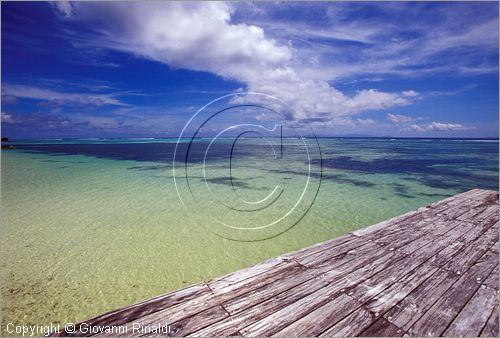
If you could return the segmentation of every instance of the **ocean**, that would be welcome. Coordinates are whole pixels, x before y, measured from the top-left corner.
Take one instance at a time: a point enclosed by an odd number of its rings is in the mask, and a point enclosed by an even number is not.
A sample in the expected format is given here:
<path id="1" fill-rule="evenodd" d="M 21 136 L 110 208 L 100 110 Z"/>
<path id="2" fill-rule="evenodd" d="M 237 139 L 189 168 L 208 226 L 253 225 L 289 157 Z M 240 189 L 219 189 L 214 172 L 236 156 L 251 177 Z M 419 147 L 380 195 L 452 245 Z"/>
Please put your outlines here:
<path id="1" fill-rule="evenodd" d="M 2 263 L 2 321 L 25 325 L 73 322 L 249 266 L 269 258 L 338 236 L 473 188 L 498 190 L 499 169 L 498 140 L 456 139 L 324 138 L 306 140 L 242 138 L 237 144 L 224 138 L 211 143 L 211 139 L 184 140 L 151 138 L 147 139 L 103 139 L 35 140 L 11 142 L 18 148 L 1 152 Z"/>

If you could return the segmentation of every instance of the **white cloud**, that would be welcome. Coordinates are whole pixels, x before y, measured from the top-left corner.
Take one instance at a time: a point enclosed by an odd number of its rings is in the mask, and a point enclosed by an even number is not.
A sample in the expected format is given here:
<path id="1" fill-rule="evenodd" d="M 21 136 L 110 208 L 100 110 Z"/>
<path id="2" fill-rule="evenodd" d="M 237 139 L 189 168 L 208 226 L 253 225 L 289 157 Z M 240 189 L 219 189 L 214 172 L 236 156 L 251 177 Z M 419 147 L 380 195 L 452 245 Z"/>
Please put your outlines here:
<path id="1" fill-rule="evenodd" d="M 415 124 L 413 124 L 408 127 L 403 128 L 402 131 L 410 131 L 419 132 L 423 132 L 425 131 L 425 127 Z"/>
<path id="2" fill-rule="evenodd" d="M 354 113 L 356 112 L 373 109 L 384 109 L 389 108 L 395 106 L 408 105 L 411 101 L 405 97 L 406 95 L 398 93 L 393 93 L 381 92 L 374 89 L 370 89 L 368 90 L 363 90 L 359 92 L 347 102 L 347 106 L 351 107 Z"/>
<path id="3" fill-rule="evenodd" d="M 456 123 L 449 123 L 433 122 L 429 124 L 423 125 L 413 124 L 403 129 L 403 131 L 424 132 L 430 132 L 434 131 L 434 132 L 457 131 L 465 131 L 470 130 L 475 128 L 466 126 Z"/>
<path id="4" fill-rule="evenodd" d="M 297 52 L 291 45 L 280 43 L 267 36 L 261 27 L 244 23 L 231 23 L 231 17 L 234 10 L 231 4 L 222 2 L 79 2 L 71 4 L 71 10 L 64 6 L 55 6 L 64 18 L 100 24 L 99 36 L 85 41 L 83 45 L 103 47 L 128 52 L 138 56 L 158 61 L 167 64 L 171 67 L 212 72 L 224 78 L 235 80 L 245 84 L 248 90 L 268 94 L 277 97 L 291 105 L 294 109 L 293 120 L 306 121 L 313 119 L 332 120 L 337 117 L 353 115 L 363 111 L 385 109 L 391 107 L 410 104 L 417 93 L 411 90 L 400 93 L 388 93 L 373 89 L 363 90 L 352 96 L 348 96 L 329 85 L 327 81 L 304 76 L 301 72 Z"/>
<path id="5" fill-rule="evenodd" d="M 83 105 L 102 106 L 106 105 L 125 106 L 129 106 L 126 104 L 121 102 L 111 95 L 103 94 L 68 93 L 59 92 L 54 90 L 25 85 L 9 84 L 7 83 L 2 85 L 2 95 L 20 98 L 36 99 L 62 105 Z"/>
<path id="6" fill-rule="evenodd" d="M 1 122 L 4 123 L 16 123 L 15 119 L 14 119 L 13 115 L 5 112 L 1 112 Z"/>
<path id="7" fill-rule="evenodd" d="M 370 118 L 365 119 L 357 118 L 356 121 L 362 126 L 369 126 L 374 125 L 377 123 L 372 119 L 368 119 Z"/>
<path id="8" fill-rule="evenodd" d="M 402 94 L 403 96 L 410 97 L 415 97 L 419 95 L 419 93 L 413 90 L 406 90 L 408 91 L 403 91 Z"/>
<path id="9" fill-rule="evenodd" d="M 50 3 L 52 4 L 51 5 L 56 8 L 61 15 L 66 18 L 70 18 L 73 14 L 73 8 L 70 2 L 64 1 L 54 1 Z"/>
<path id="10" fill-rule="evenodd" d="M 101 29 L 104 34 L 96 43 L 106 47 L 130 52 L 136 55 L 166 63 L 172 67 L 185 68 L 203 71 L 209 71 L 225 77 L 236 79 L 244 79 L 256 70 L 261 70 L 279 66 L 291 60 L 292 52 L 288 46 L 280 46 L 274 40 L 267 38 L 260 27 L 243 24 L 234 25 L 230 23 L 231 13 L 230 4 L 222 2 L 206 2 L 202 3 L 180 2 L 159 3 L 122 2 L 120 3 L 71 3 L 76 20 L 102 21 L 103 25 Z"/>
<path id="11" fill-rule="evenodd" d="M 405 115 L 388 113 L 387 115 L 387 119 L 392 122 L 397 124 L 401 124 L 411 122 L 415 120 L 415 119 L 409 116 Z"/>

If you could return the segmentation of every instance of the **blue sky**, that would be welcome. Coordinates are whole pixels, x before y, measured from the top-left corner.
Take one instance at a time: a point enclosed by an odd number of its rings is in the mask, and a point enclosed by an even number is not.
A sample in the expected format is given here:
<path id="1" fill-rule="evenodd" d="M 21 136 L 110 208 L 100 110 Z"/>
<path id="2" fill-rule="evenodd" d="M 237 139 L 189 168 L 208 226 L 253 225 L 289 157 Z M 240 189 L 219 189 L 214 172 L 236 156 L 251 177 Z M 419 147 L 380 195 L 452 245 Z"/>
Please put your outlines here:
<path id="1" fill-rule="evenodd" d="M 311 126 L 318 135 L 353 135 L 428 137 L 498 137 L 498 2 L 325 3 L 321 2 L 228 3 L 220 2 L 114 2 L 100 3 L 78 2 L 2 2 L 2 135 L 19 138 L 178 136 L 185 123 L 203 105 L 225 94 L 250 91 L 271 95 L 284 101 L 292 108 L 287 120 L 293 124 Z M 229 123 L 238 123 L 239 116 L 228 116 Z M 266 119 L 250 116 L 257 121 Z"/>

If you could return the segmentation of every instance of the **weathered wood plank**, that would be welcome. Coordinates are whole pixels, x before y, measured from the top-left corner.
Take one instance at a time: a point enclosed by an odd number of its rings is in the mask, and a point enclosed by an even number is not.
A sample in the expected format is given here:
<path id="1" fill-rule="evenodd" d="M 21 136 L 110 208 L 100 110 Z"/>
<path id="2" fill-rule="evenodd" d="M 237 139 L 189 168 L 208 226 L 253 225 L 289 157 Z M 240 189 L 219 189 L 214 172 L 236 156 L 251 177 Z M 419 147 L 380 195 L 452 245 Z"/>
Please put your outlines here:
<path id="1" fill-rule="evenodd" d="M 328 250 L 334 247 L 337 247 L 348 242 L 360 240 L 355 236 L 349 233 L 342 236 L 323 242 L 314 245 L 300 250 L 283 255 L 284 258 L 291 258 L 289 259 L 297 258 L 301 258 L 305 257 L 309 255 Z"/>
<path id="2" fill-rule="evenodd" d="M 434 297 L 425 297 L 425 299 L 418 299 L 418 293 L 411 295 L 408 299 L 399 304 L 395 311 L 392 311 L 386 316 L 391 320 L 404 327 L 417 317 L 418 319 L 417 313 L 426 310 L 426 300 L 430 299 L 434 301 Z M 484 254 L 485 250 L 481 250 L 478 255 L 475 250 L 468 250 L 468 252 L 465 256 L 460 254 L 454 258 L 452 260 L 460 263 L 462 272 L 472 265 L 471 263 L 477 261 L 478 256 Z M 375 300 L 368 306 L 375 311 L 382 312 L 386 304 L 377 300 Z M 432 285 L 432 278 L 430 281 L 431 290 L 436 287 L 435 291 L 442 291 L 444 286 L 448 286 L 448 284 L 440 281 L 438 285 Z M 382 299 L 385 301 L 391 301 L 398 300 L 391 297 L 391 291 L 388 295 L 383 295 Z M 481 244 L 486 241 L 485 248 L 491 244 L 487 239 L 483 240 L 482 238 L 475 241 Z M 405 295 L 395 291 L 393 291 L 399 298 Z M 490 234 L 498 237 L 498 233 L 491 230 Z M 417 299 L 412 302 L 412 297 L 417 297 Z M 400 281 L 394 285 L 396 288 L 401 281 Z M 454 279 L 447 278 L 447 281 L 451 281 Z M 424 291 L 421 295 L 427 295 Z M 452 236 L 453 240 L 457 236 Z M 468 259 L 470 255 L 473 259 Z M 477 245 L 472 247 L 476 249 Z M 438 293 L 434 295 L 439 295 L 439 292 Z M 452 245 L 457 243 L 456 241 Z M 424 287 L 422 290 L 426 290 Z"/>
<path id="3" fill-rule="evenodd" d="M 482 257 L 482 261 L 477 263 L 463 274 L 459 280 L 451 286 L 433 306 L 410 328 L 409 333 L 413 335 L 424 336 L 438 336 L 443 334 L 449 324 L 474 294 L 481 285 L 477 282 L 477 277 L 486 276 L 494 269 L 497 262 L 491 254 L 487 253 Z"/>
<path id="4" fill-rule="evenodd" d="M 252 306 L 262 302 L 276 295 L 293 288 L 316 277 L 315 274 L 310 273 L 308 270 L 304 270 L 303 272 L 290 278 L 283 280 L 277 280 L 260 288 L 254 289 L 236 298 L 231 299 L 223 303 L 226 310 L 232 315 L 242 311 Z"/>
<path id="5" fill-rule="evenodd" d="M 273 295 L 303 282 L 306 280 L 313 278 L 317 275 L 321 276 L 323 281 L 327 282 L 339 277 L 337 276 L 341 275 L 334 270 L 335 266 L 346 265 L 342 272 L 344 274 L 357 269 L 358 267 L 365 266 L 367 261 L 373 260 L 377 257 L 388 254 L 382 250 L 377 246 L 368 242 L 363 249 L 349 251 L 347 256 L 343 256 L 333 263 L 311 270 L 306 270 L 296 276 L 292 279 L 285 281 L 279 281 L 251 291 L 238 298 L 236 298 L 224 303 L 224 306 L 229 313 L 234 314 L 243 310 L 248 307 L 259 303 Z M 366 255 L 363 260 L 359 260 L 361 254 Z M 352 262 L 353 258 L 357 258 L 357 262 Z M 326 272 L 330 272 L 324 275 L 320 275 Z M 374 255 L 376 252 L 378 255 Z"/>
<path id="6" fill-rule="evenodd" d="M 489 275 L 483 283 L 484 286 L 497 290 L 498 292 L 499 288 L 499 265 L 497 265 L 490 275 Z M 498 256 L 497 254 L 497 258 L 498 260 Z"/>
<path id="7" fill-rule="evenodd" d="M 325 287 L 328 283 L 319 277 L 315 277 L 314 280 L 310 280 L 309 283 L 305 283 L 301 284 L 296 287 L 274 296 L 245 310 L 237 316 L 232 316 L 195 333 L 192 335 L 203 336 L 228 336 L 239 335 L 239 330 L 295 302 Z"/>
<path id="8" fill-rule="evenodd" d="M 210 280 L 208 283 L 213 287 L 221 287 L 229 285 L 234 283 L 239 282 L 248 278 L 254 277 L 260 274 L 283 266 L 287 265 L 287 262 L 283 261 L 280 257 L 276 257 L 259 264 L 253 266 L 242 270 L 240 270 L 224 276 Z"/>
<path id="9" fill-rule="evenodd" d="M 444 288 L 449 286 L 447 282 L 450 282 L 458 278 L 450 278 L 441 272 L 429 280 L 430 289 L 427 289 L 425 284 L 414 294 L 410 294 L 410 296 L 399 304 L 396 309 L 387 314 L 388 319 L 405 328 L 408 328 L 417 317 L 418 319 L 417 313 L 421 313 L 427 309 L 429 304 L 428 300 L 435 301 L 435 297 L 440 295 Z M 474 257 L 473 261 L 468 259 L 467 254 L 465 257 L 460 253 L 451 260 L 453 262 L 455 261 L 460 263 L 462 267 L 462 272 L 471 266 L 471 263 L 477 261 L 477 255 L 474 250 L 469 250 L 468 254 L 472 253 Z M 371 305 L 375 311 L 382 311 L 383 304 L 379 304 L 375 300 Z M 488 242 L 487 237 L 485 240 L 477 240 L 470 245 L 476 249 L 478 243 Z M 438 278 L 438 283 L 434 285 L 433 281 L 438 277 L 447 277 L 444 281 Z M 431 290 L 435 290 L 434 295 L 428 295 L 427 292 Z M 491 234 L 498 236 L 498 232 L 491 229 Z M 484 254 L 485 250 L 481 250 L 479 254 Z M 491 242 L 485 246 L 491 245 Z M 467 265 L 464 261 L 468 262 Z M 498 262 L 498 257 L 496 259 Z"/>
<path id="10" fill-rule="evenodd" d="M 402 231 L 396 232 L 389 235 L 378 238 L 374 238 L 368 235 L 367 239 L 371 240 L 380 245 L 385 247 L 389 247 L 393 249 L 393 250 L 406 245 L 415 241 L 420 238 L 425 236 L 425 233 L 416 229 L 408 228 Z"/>
<path id="11" fill-rule="evenodd" d="M 483 213 L 488 209 L 488 205 L 484 204 L 479 205 L 472 208 L 471 209 L 455 218 L 456 220 L 460 220 L 466 222 L 468 222 L 478 217 L 478 215 L 479 215 Z"/>
<path id="12" fill-rule="evenodd" d="M 486 230 L 481 237 L 477 237 L 473 242 L 466 246 L 452 259 L 446 264 L 442 267 L 448 270 L 455 272 L 459 274 L 465 271 L 476 262 L 478 261 L 478 259 L 486 253 L 498 239 L 499 235 L 497 230 L 489 228 L 491 229 Z"/>
<path id="13" fill-rule="evenodd" d="M 428 277 L 432 275 L 447 262 L 461 252 L 463 246 L 463 242 L 453 242 L 443 250 L 436 254 L 414 270 L 402 277 L 398 278 L 396 274 L 392 274 L 391 277 L 382 275 L 374 276 L 383 281 L 371 280 L 371 285 L 369 283 L 368 288 L 379 287 L 391 279 L 396 277 L 397 281 L 388 288 L 380 293 L 371 301 L 365 305 L 368 309 L 377 313 L 382 313 L 395 305 L 399 301 L 403 299 L 416 288 L 427 280 Z M 368 292 L 363 295 L 364 299 L 371 294 Z M 471 265 L 464 266 L 462 271 L 466 270 Z M 474 261 L 477 261 L 477 255 Z M 485 253 L 483 250 L 481 255 Z M 415 317 L 414 312 L 412 317 Z"/>
<path id="14" fill-rule="evenodd" d="M 438 228 L 442 224 L 446 224 L 448 227 L 448 231 L 442 234 L 438 235 L 429 231 L 427 235 L 419 238 L 399 249 L 398 250 L 404 253 L 409 254 L 420 251 L 427 251 L 431 252 L 434 251 L 439 252 L 438 250 L 443 247 L 452 244 L 456 246 L 460 244 L 456 242 L 456 239 L 463 235 L 463 233 L 467 231 L 467 228 L 464 228 L 461 224 L 454 221 L 447 221 L 445 222 L 436 224 Z"/>
<path id="15" fill-rule="evenodd" d="M 396 217 L 362 229 L 352 232 L 353 235 L 359 236 L 374 235 L 376 236 L 385 233 L 387 234 L 393 231 L 397 231 L 401 227 L 402 223 L 415 223 L 419 221 L 425 221 L 434 219 L 451 220 L 467 212 L 471 209 L 484 203 L 484 196 L 489 196 L 495 193 L 490 191 L 486 193 L 482 190 L 474 189 L 433 203 L 429 205 Z"/>
<path id="16" fill-rule="evenodd" d="M 240 333 L 244 336 L 270 336 L 292 323 L 325 304 L 341 295 L 341 294 L 338 290 L 338 286 L 334 284 L 328 284 L 323 288 L 299 300 L 261 320 L 241 330 Z"/>
<path id="17" fill-rule="evenodd" d="M 462 243 L 453 243 L 448 245 L 445 240 L 437 249 L 430 251 L 422 251 L 398 261 L 386 269 L 353 288 L 353 289 L 348 293 L 363 303 L 375 297 L 379 299 L 368 307 L 377 313 L 386 311 L 430 276 L 441 266 L 460 250 Z"/>
<path id="18" fill-rule="evenodd" d="M 231 276 L 227 276 L 222 278 L 218 278 L 207 282 L 208 287 L 212 290 L 221 290 L 225 289 L 238 288 L 240 285 L 264 278 L 270 274 L 273 274 L 279 271 L 287 270 L 291 265 L 296 265 L 296 263 L 292 261 L 284 260 L 280 258 L 275 259 L 271 260 L 261 268 L 252 268 L 245 271 L 241 273 L 236 273 Z"/>
<path id="19" fill-rule="evenodd" d="M 330 282 L 322 289 L 294 303 L 240 331 L 242 335 L 271 335 L 298 319 L 329 301 L 332 294 L 336 296 L 345 291 L 345 287 L 359 283 L 374 274 L 392 264 L 395 259 L 400 259 L 402 256 L 390 251 L 379 253 L 379 257 L 362 257 L 351 260 L 349 264 L 345 264 L 320 276 Z"/>
<path id="20" fill-rule="evenodd" d="M 365 306 L 365 307 L 378 315 L 384 314 L 385 312 L 394 307 L 397 303 L 403 299 L 423 282 L 437 270 L 437 268 L 432 269 L 419 269 L 415 271 L 415 273 L 405 276 L 404 280 L 399 280 L 392 284 L 391 286 L 377 294 L 371 299 L 367 297 L 362 297 L 370 299 Z"/>
<path id="21" fill-rule="evenodd" d="M 397 252 L 391 251 L 378 251 L 370 257 L 363 256 L 352 259 L 349 264 L 342 265 L 335 269 L 324 274 L 324 278 L 328 278 L 333 277 L 338 285 L 341 287 L 340 291 L 344 291 L 347 287 L 355 285 L 369 278 L 376 273 L 386 268 L 398 260 L 404 258 L 405 256 Z"/>
<path id="22" fill-rule="evenodd" d="M 444 199 L 433 203 L 427 206 L 422 207 L 404 214 L 384 221 L 356 231 L 352 232 L 352 234 L 358 236 L 375 235 L 375 234 L 387 231 L 394 231 L 390 228 L 394 226 L 399 226 L 402 222 L 417 219 L 422 219 L 445 209 L 453 206 L 453 202 L 460 200 L 463 200 L 479 193 L 472 190 L 467 192 Z"/>
<path id="23" fill-rule="evenodd" d="M 337 323 L 321 334 L 320 336 L 333 337 L 347 337 L 358 336 L 364 329 L 377 320 L 377 317 L 371 312 L 367 310 L 363 307 L 359 307 L 354 311 L 349 314 L 349 315 Z"/>
<path id="24" fill-rule="evenodd" d="M 499 304 L 498 293 L 496 297 L 497 302 L 494 307 L 487 322 L 480 335 L 480 336 L 485 337 L 498 337 L 500 332 L 499 331 Z"/>
<path id="25" fill-rule="evenodd" d="M 397 249 L 399 247 L 404 246 L 403 252 L 410 250 L 415 246 L 421 243 L 422 240 L 426 241 L 437 236 L 447 234 L 447 239 L 451 238 L 450 234 L 453 234 L 452 230 L 456 227 L 459 231 L 465 225 L 452 219 L 454 217 L 463 213 L 465 209 L 457 206 L 455 214 L 451 217 L 448 210 L 440 215 L 436 216 L 433 218 L 425 218 L 416 222 L 402 222 L 398 224 L 398 230 L 392 230 L 387 234 L 381 232 L 384 230 L 378 231 L 375 237 L 373 234 L 368 235 L 368 239 L 372 240 L 381 245 L 387 245 Z M 466 230 L 464 229 L 458 236 L 452 238 L 457 238 L 463 235 Z"/>
<path id="26" fill-rule="evenodd" d="M 499 253 L 500 243 L 498 241 L 489 249 L 492 251 L 498 254 Z M 499 223 L 497 222 L 492 228 L 499 230 L 498 229 Z"/>
<path id="27" fill-rule="evenodd" d="M 449 288 L 454 283 L 458 280 L 460 276 L 451 272 L 443 270 L 438 270 L 423 283 L 416 288 L 408 295 L 404 298 L 394 307 L 385 314 L 384 317 L 397 326 L 402 328 L 407 331 Z"/>
<path id="28" fill-rule="evenodd" d="M 483 328 L 486 324 L 490 315 L 497 303 L 497 299 L 498 295 L 496 291 L 486 288 L 479 288 L 475 294 L 456 317 L 444 333 L 445 336 L 453 336 L 457 337 L 472 336 L 479 336 Z"/>
<path id="29" fill-rule="evenodd" d="M 214 294 L 222 294 L 235 292 L 234 297 L 238 295 L 243 294 L 242 290 L 247 291 L 270 283 L 274 281 L 278 278 L 281 278 L 303 270 L 306 268 L 294 261 L 286 261 L 272 269 L 257 275 L 234 282 L 218 283 L 213 283 L 207 282 L 208 286 Z"/>
<path id="30" fill-rule="evenodd" d="M 246 293 L 239 297 L 234 298 L 224 303 L 226 310 L 232 315 L 242 311 L 247 308 L 265 300 L 270 297 L 321 275 L 323 281 L 329 282 L 336 278 L 341 274 L 335 268 L 341 269 L 345 275 L 349 271 L 353 271 L 367 261 L 386 254 L 388 253 L 373 243 L 367 243 L 362 247 L 357 250 L 353 250 L 337 256 L 326 264 L 321 265 L 308 269 L 304 269 L 301 273 L 297 273 L 293 278 L 285 280 L 277 280 L 260 288 L 256 288 Z M 355 258 L 358 259 L 365 256 L 365 260 L 361 262 L 354 261 Z"/>
<path id="31" fill-rule="evenodd" d="M 457 240 L 465 241 L 469 241 L 479 237 L 480 236 L 487 230 L 493 226 L 498 220 L 496 220 L 493 216 L 489 219 L 484 220 L 478 221 L 480 220 L 476 220 L 473 222 L 471 222 L 470 230 L 460 238 Z M 496 208 L 498 212 L 498 207 L 496 207 Z"/>
<path id="32" fill-rule="evenodd" d="M 356 300 L 344 294 L 340 294 L 339 296 L 306 315 L 274 334 L 274 336 L 317 336 L 358 308 L 359 304 Z"/>
<path id="33" fill-rule="evenodd" d="M 320 264 L 321 262 L 330 261 L 335 258 L 343 255 L 350 251 L 361 248 L 366 247 L 366 241 L 359 238 L 355 239 L 357 240 L 350 241 L 334 247 L 327 251 L 323 251 L 294 259 L 302 265 L 307 267 L 311 267 Z"/>
<path id="34" fill-rule="evenodd" d="M 359 302 L 364 303 L 369 300 L 378 295 L 389 286 L 395 283 L 403 276 L 409 273 L 410 271 L 423 264 L 424 259 L 415 259 L 409 256 L 401 260 L 400 260 L 374 276 L 369 278 L 361 283 L 347 289 L 348 294 L 357 299 Z"/>
<path id="35" fill-rule="evenodd" d="M 400 337 L 406 334 L 404 330 L 396 326 L 388 321 L 382 317 L 376 321 L 360 334 L 360 336 L 365 337 Z"/>

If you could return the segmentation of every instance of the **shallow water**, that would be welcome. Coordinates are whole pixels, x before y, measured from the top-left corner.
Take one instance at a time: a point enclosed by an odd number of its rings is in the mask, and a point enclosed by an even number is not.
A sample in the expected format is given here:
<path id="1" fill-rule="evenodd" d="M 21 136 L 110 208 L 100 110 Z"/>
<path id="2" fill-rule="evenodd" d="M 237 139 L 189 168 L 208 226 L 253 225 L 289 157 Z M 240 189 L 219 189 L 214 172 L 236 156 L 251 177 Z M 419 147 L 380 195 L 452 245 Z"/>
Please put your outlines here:
<path id="1" fill-rule="evenodd" d="M 171 174 L 175 140 L 66 140 L 20 143 L 17 150 L 1 152 L 2 232 L 2 330 L 8 322 L 25 325 L 72 322 L 255 264 L 265 259 L 313 244 L 383 220 L 457 193 L 474 188 L 498 189 L 498 141 L 458 140 L 370 139 L 334 139 L 319 139 L 322 158 L 314 150 L 310 154 L 310 166 L 302 148 L 288 139 L 284 146 L 284 161 L 276 161 L 268 145 L 249 138 L 234 149 L 233 157 L 228 156 L 228 142 L 212 146 L 203 174 L 203 156 L 208 140 L 200 140 L 188 156 L 189 168 L 185 170 L 183 161 L 176 161 L 176 182 L 185 203 L 181 203 Z M 308 176 L 310 180 L 302 201 L 285 220 L 264 229 L 259 228 L 283 216 L 301 196 Z M 269 197 L 264 208 L 250 213 L 254 203 L 267 197 L 276 186 L 276 194 Z M 225 227 L 220 222 L 243 228 L 237 229 Z M 227 174 L 230 163 L 233 179 Z M 189 187 L 185 183 L 185 173 L 189 177 Z"/>

